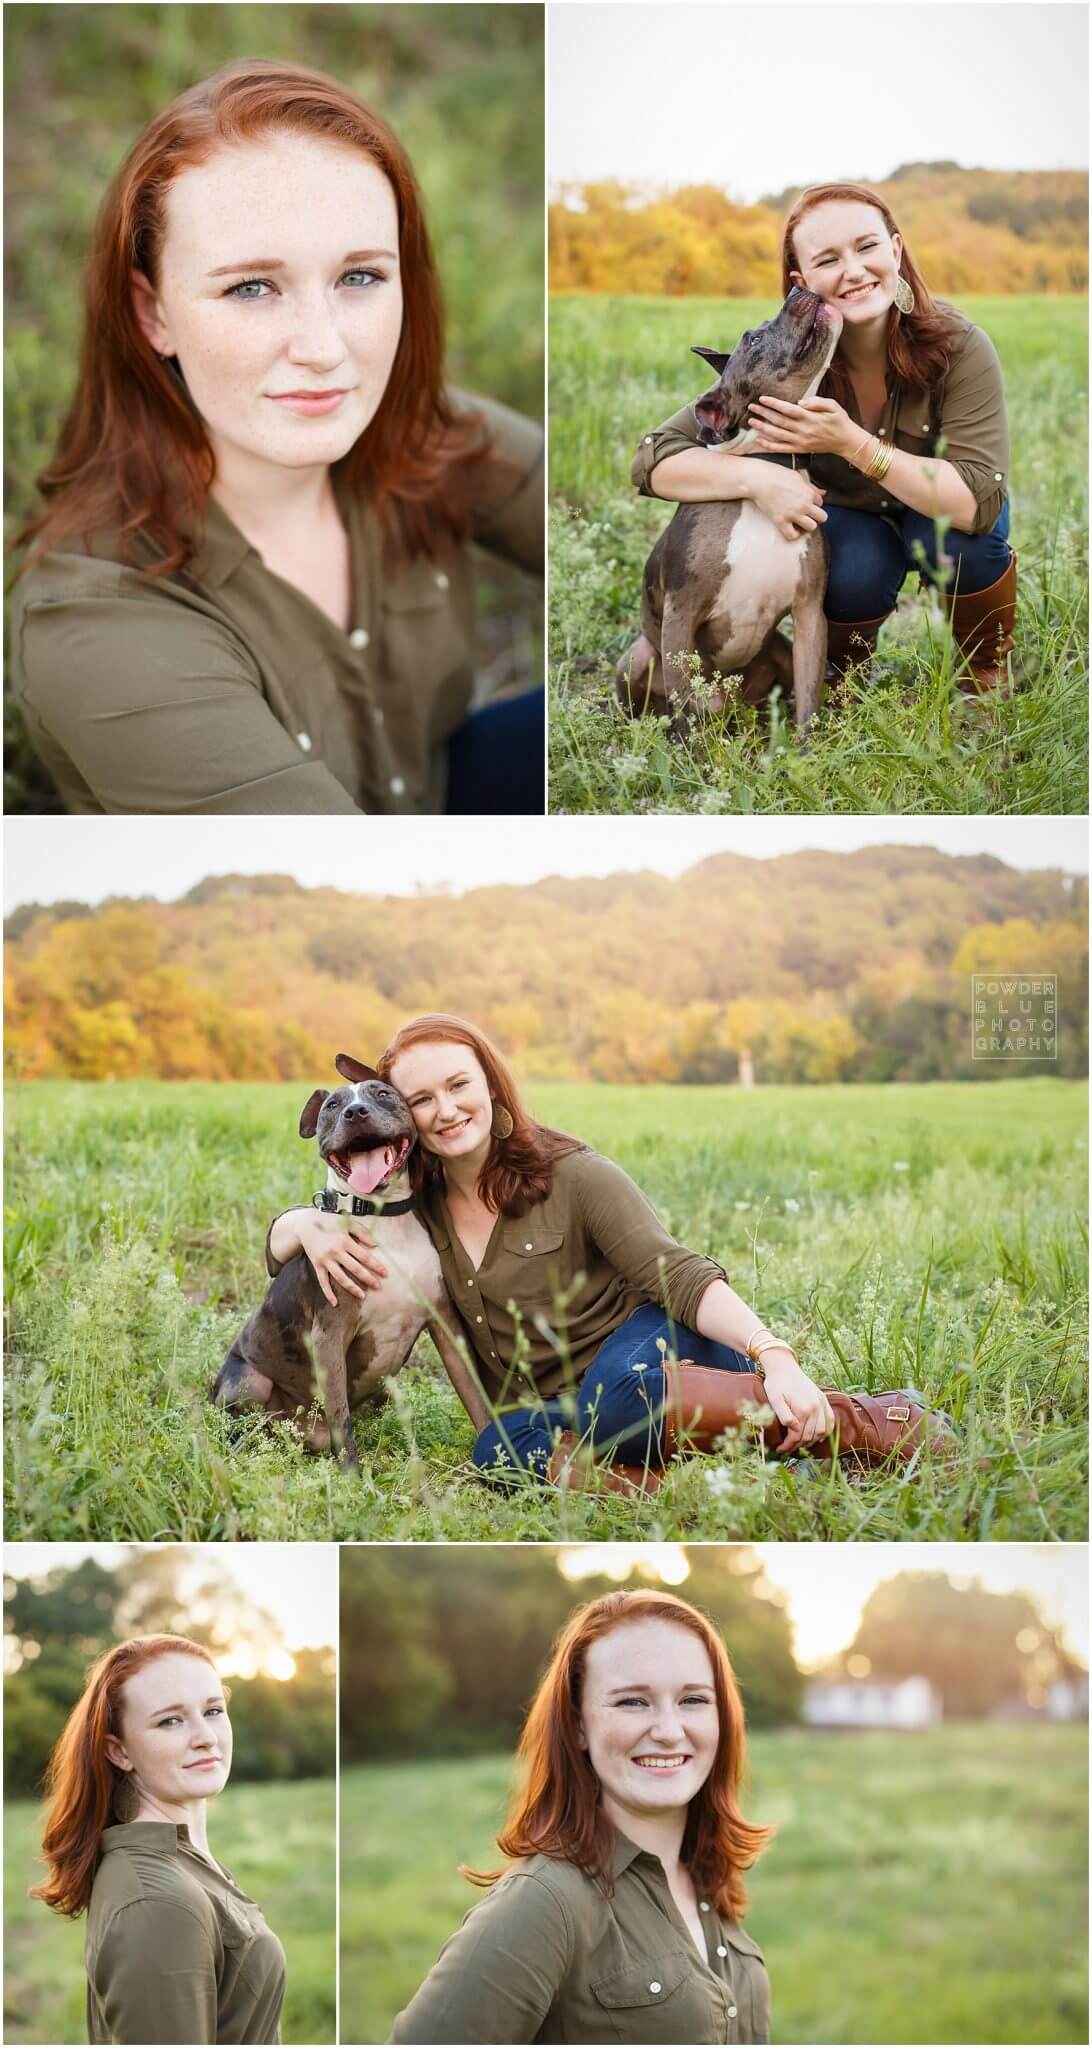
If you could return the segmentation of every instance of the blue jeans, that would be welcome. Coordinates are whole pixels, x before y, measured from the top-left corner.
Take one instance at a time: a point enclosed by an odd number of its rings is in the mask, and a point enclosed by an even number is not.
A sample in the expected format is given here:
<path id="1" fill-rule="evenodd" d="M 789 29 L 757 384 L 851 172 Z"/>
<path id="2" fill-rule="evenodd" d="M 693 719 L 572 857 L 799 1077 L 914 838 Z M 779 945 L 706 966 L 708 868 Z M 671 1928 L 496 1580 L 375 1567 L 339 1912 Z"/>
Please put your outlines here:
<path id="1" fill-rule="evenodd" d="M 490 704 L 473 713 L 449 740 L 446 813 L 458 815 L 542 815 L 545 808 L 545 693 L 540 688 Z"/>
<path id="2" fill-rule="evenodd" d="M 572 1399 L 548 1398 L 532 1408 L 513 1409 L 488 1425 L 475 1442 L 472 1458 L 482 1477 L 503 1486 L 515 1465 L 544 1479 L 557 1431 L 571 1429 L 601 1457 L 621 1457 L 624 1462 L 660 1467 L 663 1463 L 660 1424 L 664 1408 L 665 1378 L 658 1343 L 661 1339 L 673 1356 L 728 1371 L 752 1373 L 754 1366 L 748 1357 L 671 1320 L 657 1304 L 645 1304 L 604 1341 L 575 1391 L 575 1416 Z"/>
<path id="3" fill-rule="evenodd" d="M 877 514 L 827 504 L 824 531 L 829 544 L 830 564 L 824 610 L 828 619 L 839 622 L 863 622 L 885 617 L 894 609 L 899 591 L 909 571 L 916 569 L 930 582 L 936 582 L 936 531 L 932 519 L 892 502 L 891 512 L 899 524 L 894 528 Z M 964 594 L 988 590 L 1004 574 L 1009 562 L 1009 502 L 1007 497 L 992 531 L 972 536 L 950 527 L 944 538 L 944 554 L 959 577 L 948 581 L 946 589 Z M 921 542 L 928 565 L 923 571 L 913 551 L 915 542 Z"/>

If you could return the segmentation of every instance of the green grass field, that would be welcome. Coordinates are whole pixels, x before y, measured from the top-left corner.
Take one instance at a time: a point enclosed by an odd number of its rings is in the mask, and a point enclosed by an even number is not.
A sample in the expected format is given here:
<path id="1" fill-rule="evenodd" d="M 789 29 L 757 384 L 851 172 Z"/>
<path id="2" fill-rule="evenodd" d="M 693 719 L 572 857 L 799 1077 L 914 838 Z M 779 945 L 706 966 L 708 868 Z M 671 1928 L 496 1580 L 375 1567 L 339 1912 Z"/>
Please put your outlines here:
<path id="1" fill-rule="evenodd" d="M 1004 367 L 1011 434 L 1012 542 L 1020 558 L 1016 662 L 1022 685 L 1008 704 L 969 705 L 953 687 L 951 637 L 909 576 L 895 617 L 884 629 L 871 682 L 854 685 L 845 709 L 828 708 L 806 752 L 798 747 L 781 705 L 768 716 L 740 709 L 708 719 L 680 744 L 652 717 L 633 722 L 614 705 L 610 671 L 638 627 L 644 558 L 669 517 L 666 506 L 635 496 L 628 470 L 637 439 L 704 388 L 691 342 L 728 347 L 744 328 L 775 311 L 774 302 L 558 295 L 550 306 L 551 594 L 551 809 L 560 812 L 677 812 L 1082 813 L 1087 809 L 1087 670 L 1086 301 L 1082 298 L 967 298 L 959 308 L 991 334 Z"/>
<path id="2" fill-rule="evenodd" d="M 658 1496 L 643 1500 L 527 1488 L 505 1497 L 481 1485 L 468 1466 L 473 1431 L 427 1344 L 384 1403 L 357 1415 L 361 1479 L 303 1452 L 287 1428 L 212 1411 L 205 1390 L 264 1286 L 262 1247 L 270 1216 L 311 1196 L 316 1172 L 295 1134 L 300 1086 L 40 1083 L 7 1089 L 7 1261 L 11 1302 L 6 1431 L 6 1533 L 9 1538 L 130 1540 L 751 1538 L 1086 1540 L 1085 1232 L 1086 1090 L 1081 1084 L 1036 1079 L 986 1085 L 738 1090 L 551 1085 L 531 1089 L 534 1113 L 587 1139 L 634 1175 L 678 1239 L 721 1260 L 738 1290 L 797 1345 L 804 1366 L 821 1384 L 882 1390 L 912 1385 L 958 1418 L 964 1441 L 958 1468 L 923 1466 L 851 1479 L 836 1464 L 792 1472 L 742 1444 L 676 1465 Z"/>
<path id="3" fill-rule="evenodd" d="M 281 2035 L 285 2043 L 332 2043 L 335 2037 L 335 1949 L 336 1827 L 335 1786 L 333 1779 L 264 1786 L 230 1788 L 216 1804 L 209 1831 L 212 1849 L 259 1904 L 287 1953 L 287 1988 Z M 78 2043 L 86 2040 L 83 1952 L 85 1920 L 67 1921 L 26 1896 L 31 1886 L 41 1880 L 44 1868 L 38 1861 L 42 1812 L 33 1801 L 8 1802 L 4 1809 L 4 2032 L 8 2043 Z"/>
<path id="4" fill-rule="evenodd" d="M 747 1926 L 763 1948 L 771 1979 L 775 2043 L 1064 2043 L 1086 2041 L 1086 1730 L 958 1724 L 917 1735 L 776 1732 L 753 1736 L 747 1816 L 779 1827 L 772 1847 L 753 1873 Z M 507 1758 L 357 1767 L 342 1774 L 341 2032 L 344 2042 L 380 2043 L 477 1894 L 457 1873 L 458 1863 L 496 1867 L 495 1839 L 511 1778 Z"/>

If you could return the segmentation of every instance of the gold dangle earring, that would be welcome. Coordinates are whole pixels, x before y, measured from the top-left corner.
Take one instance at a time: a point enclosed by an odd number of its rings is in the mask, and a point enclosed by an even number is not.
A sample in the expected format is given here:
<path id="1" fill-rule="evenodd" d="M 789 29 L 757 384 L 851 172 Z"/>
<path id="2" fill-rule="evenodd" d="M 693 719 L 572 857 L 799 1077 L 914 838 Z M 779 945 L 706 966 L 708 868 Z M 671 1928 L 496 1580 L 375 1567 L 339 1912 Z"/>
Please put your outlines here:
<path id="1" fill-rule="evenodd" d="M 514 1120 L 508 1109 L 502 1103 L 494 1103 L 491 1124 L 492 1135 L 500 1139 L 506 1139 L 512 1135 L 514 1128 Z"/>
<path id="2" fill-rule="evenodd" d="M 904 315 L 913 312 L 915 305 L 915 298 L 912 288 L 909 283 L 900 273 L 897 282 L 894 296 L 895 304 Z"/>

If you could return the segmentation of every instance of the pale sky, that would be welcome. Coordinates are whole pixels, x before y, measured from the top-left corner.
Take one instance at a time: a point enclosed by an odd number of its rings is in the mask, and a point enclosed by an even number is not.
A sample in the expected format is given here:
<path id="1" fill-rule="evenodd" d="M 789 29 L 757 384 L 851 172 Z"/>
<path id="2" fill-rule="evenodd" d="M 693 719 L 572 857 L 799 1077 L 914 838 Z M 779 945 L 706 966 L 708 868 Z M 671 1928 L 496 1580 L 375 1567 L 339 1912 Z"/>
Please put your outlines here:
<path id="1" fill-rule="evenodd" d="M 146 895 L 174 901 L 206 876 L 233 873 L 288 873 L 308 888 L 327 884 L 352 893 L 389 895 L 448 885 L 457 892 L 495 883 L 526 884 L 550 875 L 601 877 L 618 871 L 648 869 L 673 877 L 719 851 L 766 858 L 811 847 L 844 852 L 868 845 L 912 844 L 936 847 L 953 854 L 989 853 L 1018 869 L 1057 867 L 1082 875 L 1088 868 L 1088 820 L 1077 818 L 1030 817 L 654 819 L 611 817 L 583 819 L 327 819 L 318 832 L 307 819 L 54 817 L 13 817 L 4 822 L 4 909 L 70 899 L 95 905 L 109 895 Z"/>
<path id="2" fill-rule="evenodd" d="M 978 1581 L 992 1591 L 1026 1590 L 1034 1597 L 1043 1620 L 1062 1629 L 1068 1649 L 1087 1663 L 1089 1651 L 1088 1586 L 1088 1546 L 1074 1544 L 760 1543 L 753 1545 L 768 1578 L 788 1595 L 795 1656 L 804 1668 L 821 1663 L 852 1642 L 865 1601 L 879 1581 L 910 1571 L 942 1571 L 959 1581 Z M 630 1558 L 645 1555 L 662 1571 L 670 1588 L 686 1598 L 686 1561 L 683 1546 L 600 1544 L 575 1547 L 565 1554 L 565 1575 L 575 1577 L 598 1570 L 623 1578 Z"/>
<path id="3" fill-rule="evenodd" d="M 880 180 L 906 161 L 952 160 L 966 168 L 1051 170 L 1088 167 L 1087 8 L 1054 0 L 959 0 L 868 0 L 868 4 L 722 4 L 661 4 L 661 0 L 618 0 L 616 5 L 557 0 L 548 9 L 549 183 L 609 178 L 660 186 L 711 182 L 745 203 L 789 186 L 835 179 Z"/>
<path id="4" fill-rule="evenodd" d="M 298 1542 L 292 1543 L 223 1543 L 185 1546 L 194 1558 L 194 1581 L 199 1584 L 203 1573 L 228 1577 L 277 1622 L 288 1650 L 338 1643 L 338 1557 L 335 1545 Z M 92 1555 L 107 1569 L 116 1569 L 130 1553 L 163 1546 L 59 1543 L 4 1545 L 4 1571 L 20 1577 L 36 1577 L 58 1567 L 73 1567 Z M 225 1676 L 235 1672 L 247 1675 L 246 1659 L 226 1655 L 217 1661 Z"/>

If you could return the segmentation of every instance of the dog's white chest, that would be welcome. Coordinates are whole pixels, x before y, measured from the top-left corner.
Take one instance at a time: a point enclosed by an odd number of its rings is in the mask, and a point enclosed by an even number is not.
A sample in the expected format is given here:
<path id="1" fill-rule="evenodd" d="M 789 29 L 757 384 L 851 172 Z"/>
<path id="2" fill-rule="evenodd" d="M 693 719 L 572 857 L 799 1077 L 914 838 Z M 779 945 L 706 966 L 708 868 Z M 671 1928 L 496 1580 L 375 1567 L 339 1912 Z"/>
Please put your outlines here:
<path id="1" fill-rule="evenodd" d="M 743 500 L 725 551 L 725 574 L 708 622 L 721 636 L 720 661 L 744 662 L 756 654 L 773 627 L 792 610 L 801 576 L 807 539 L 803 535 L 791 541 L 784 538 L 770 519 L 749 500 Z"/>

